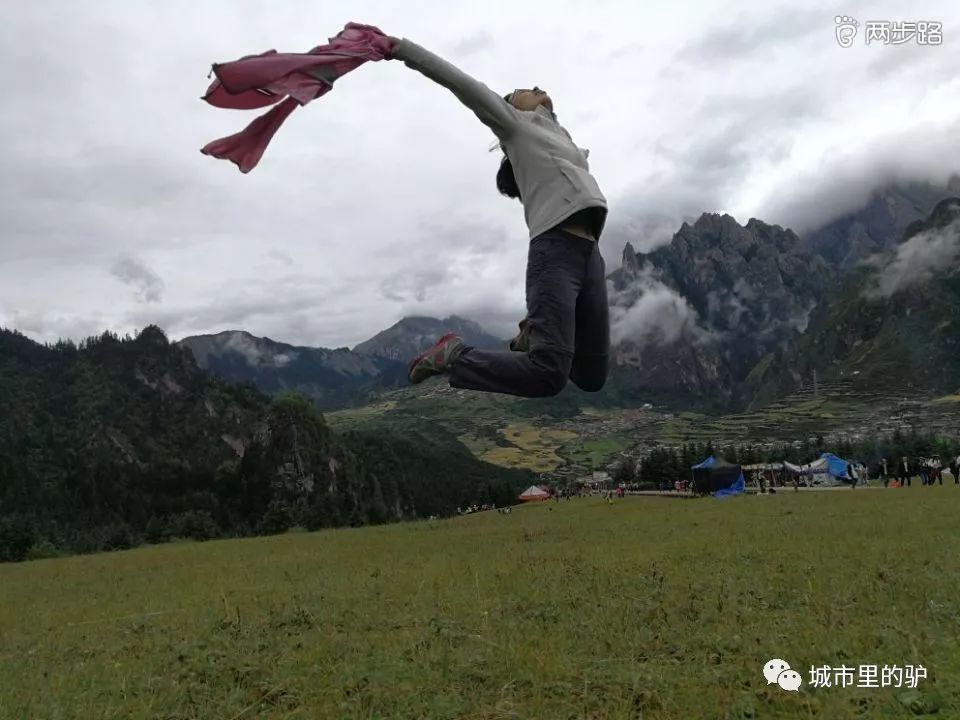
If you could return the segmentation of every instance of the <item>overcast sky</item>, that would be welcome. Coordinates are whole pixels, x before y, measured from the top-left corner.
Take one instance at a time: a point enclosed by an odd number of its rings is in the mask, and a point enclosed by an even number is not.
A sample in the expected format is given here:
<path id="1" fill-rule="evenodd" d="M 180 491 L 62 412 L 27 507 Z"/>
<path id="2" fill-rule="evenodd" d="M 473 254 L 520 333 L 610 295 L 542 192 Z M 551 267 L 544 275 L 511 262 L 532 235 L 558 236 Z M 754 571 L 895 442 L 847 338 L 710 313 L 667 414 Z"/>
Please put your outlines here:
<path id="1" fill-rule="evenodd" d="M 40 340 L 82 337 L 111 329 L 124 334 L 156 322 L 173 338 L 234 328 L 296 344 L 351 347 L 408 314 L 465 315 L 508 337 L 522 315 L 527 237 L 520 206 L 494 191 L 499 154 L 486 152 L 493 135 L 449 93 L 396 61 L 368 64 L 341 80 L 332 93 L 294 112 L 250 175 L 198 151 L 207 141 L 238 131 L 257 114 L 216 109 L 201 102 L 211 64 L 271 49 L 300 52 L 327 41 L 349 20 L 373 24 L 392 35 L 407 36 L 500 91 L 536 84 L 551 91 L 559 119 L 590 155 L 591 167 L 611 205 L 602 248 L 610 271 L 618 265 L 625 240 L 642 251 L 668 239 L 683 219 L 707 212 L 729 212 L 743 224 L 752 216 L 803 231 L 851 209 L 876 185 L 890 178 L 946 180 L 960 139 L 960 8 L 951 0 L 924 3 L 700 2 L 449 0 L 430 2 L 174 0 L 38 0 L 4 4 L 0 12 L 0 58 L 6 78 L 0 114 L 0 217 L 0 323 Z M 862 28 L 867 20 L 942 21 L 942 46 L 864 44 Z M 840 12 L 858 19 L 861 29 L 851 48 L 839 47 L 834 18 Z"/>

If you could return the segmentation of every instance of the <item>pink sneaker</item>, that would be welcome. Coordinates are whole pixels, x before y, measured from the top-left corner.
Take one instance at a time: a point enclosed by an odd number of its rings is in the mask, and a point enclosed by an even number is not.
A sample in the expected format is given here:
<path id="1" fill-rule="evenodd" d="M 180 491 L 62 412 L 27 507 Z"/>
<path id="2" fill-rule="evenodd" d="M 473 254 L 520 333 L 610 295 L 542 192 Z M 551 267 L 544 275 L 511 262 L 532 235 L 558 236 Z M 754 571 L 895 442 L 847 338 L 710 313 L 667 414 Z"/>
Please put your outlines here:
<path id="1" fill-rule="evenodd" d="M 447 333 L 433 346 L 425 351 L 410 363 L 408 374 L 408 378 L 411 384 L 417 384 L 434 375 L 440 374 L 448 370 L 450 362 L 457 356 L 464 346 L 462 339 L 454 333 Z"/>

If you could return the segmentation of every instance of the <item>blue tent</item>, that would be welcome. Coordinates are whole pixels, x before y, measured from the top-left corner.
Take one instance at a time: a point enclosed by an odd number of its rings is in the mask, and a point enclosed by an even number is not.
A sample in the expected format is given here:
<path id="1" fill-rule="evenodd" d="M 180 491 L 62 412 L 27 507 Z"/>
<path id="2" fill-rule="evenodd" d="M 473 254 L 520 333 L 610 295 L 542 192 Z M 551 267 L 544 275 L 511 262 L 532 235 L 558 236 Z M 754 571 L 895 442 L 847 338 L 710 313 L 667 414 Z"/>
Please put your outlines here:
<path id="1" fill-rule="evenodd" d="M 853 481 L 847 470 L 849 462 L 831 453 L 822 453 L 818 459 L 804 466 L 788 466 L 794 472 L 809 477 L 811 484 L 816 485 L 838 485 Z"/>
<path id="2" fill-rule="evenodd" d="M 734 484 L 727 488 L 719 490 L 713 493 L 714 497 L 721 498 L 740 494 L 745 492 L 745 481 L 742 470 L 737 480 Z"/>
<path id="3" fill-rule="evenodd" d="M 741 466 L 729 463 L 722 459 L 711 456 L 691 468 L 693 475 L 693 485 L 696 492 L 703 495 L 712 494 L 716 497 L 725 497 L 742 493 L 746 488 Z"/>
<path id="4" fill-rule="evenodd" d="M 715 457 L 711 455 L 706 459 L 700 463 L 696 465 L 691 468 L 693 470 L 703 469 L 711 467 L 717 462 Z"/>
<path id="5" fill-rule="evenodd" d="M 849 475 L 847 470 L 850 463 L 831 453 L 823 453 L 820 459 L 826 459 L 829 474 L 837 479 L 846 480 L 852 480 Z"/>

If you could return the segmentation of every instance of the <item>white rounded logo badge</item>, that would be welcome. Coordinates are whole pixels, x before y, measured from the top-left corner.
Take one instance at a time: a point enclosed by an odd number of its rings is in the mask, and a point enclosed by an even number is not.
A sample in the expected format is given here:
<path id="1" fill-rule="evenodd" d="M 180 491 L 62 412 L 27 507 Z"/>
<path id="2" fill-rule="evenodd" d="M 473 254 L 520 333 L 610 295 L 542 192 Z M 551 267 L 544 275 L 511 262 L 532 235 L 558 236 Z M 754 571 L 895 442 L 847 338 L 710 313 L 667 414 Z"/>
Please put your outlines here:
<path id="1" fill-rule="evenodd" d="M 776 684 L 784 690 L 791 692 L 798 691 L 802 683 L 801 675 L 790 667 L 789 663 L 784 660 L 775 658 L 766 662 L 763 667 L 763 674 L 768 684 Z"/>

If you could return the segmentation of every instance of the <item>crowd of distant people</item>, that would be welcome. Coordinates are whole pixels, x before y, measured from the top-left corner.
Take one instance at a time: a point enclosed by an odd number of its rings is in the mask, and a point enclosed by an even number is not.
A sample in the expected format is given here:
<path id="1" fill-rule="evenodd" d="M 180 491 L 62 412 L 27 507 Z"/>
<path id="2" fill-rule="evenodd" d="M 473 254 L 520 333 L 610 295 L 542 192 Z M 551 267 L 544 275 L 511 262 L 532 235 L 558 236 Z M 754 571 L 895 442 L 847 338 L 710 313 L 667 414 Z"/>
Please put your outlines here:
<path id="1" fill-rule="evenodd" d="M 951 459 L 945 467 L 939 456 L 912 458 L 903 455 L 894 465 L 884 458 L 870 466 L 861 464 L 847 463 L 846 474 L 854 490 L 858 485 L 869 485 L 871 479 L 882 482 L 884 487 L 890 487 L 891 483 L 896 487 L 912 486 L 912 480 L 917 477 L 922 487 L 937 484 L 943 485 L 943 471 L 949 472 L 955 484 L 960 484 L 960 456 Z M 752 476 L 753 483 L 761 493 L 774 492 L 776 487 L 790 484 L 796 489 L 810 484 L 809 476 L 791 473 L 789 478 L 784 474 L 771 473 L 768 478 L 763 472 L 757 471 Z"/>
<path id="2" fill-rule="evenodd" d="M 596 489 L 580 486 L 569 488 L 562 487 L 554 489 L 545 501 L 551 501 L 557 503 L 575 498 L 598 496 L 611 501 L 615 497 L 621 498 L 625 496 L 629 486 L 621 482 L 616 488 L 608 489 L 604 488 Z M 512 514 L 511 506 L 500 507 L 492 503 L 480 504 L 476 503 L 463 507 L 457 507 L 456 515 L 467 515 L 479 512 L 494 511 L 500 514 Z M 436 516 L 429 516 L 431 520 L 437 519 Z"/>
<path id="3" fill-rule="evenodd" d="M 457 515 L 464 515 L 471 514 L 479 512 L 494 510 L 498 509 L 495 504 L 473 504 L 463 508 L 457 507 Z"/>
<path id="4" fill-rule="evenodd" d="M 938 484 L 943 485 L 943 472 L 948 471 L 956 484 L 960 484 L 960 456 L 952 458 L 945 467 L 938 456 L 920 457 L 914 460 L 904 456 L 893 465 L 885 458 L 868 467 L 862 464 L 849 463 L 846 472 L 854 489 L 859 485 L 869 485 L 869 479 L 880 480 L 885 488 L 894 482 L 894 487 L 911 486 L 913 478 L 919 478 L 920 485 L 927 486 Z M 654 489 L 664 491 L 688 492 L 691 488 L 690 480 L 679 480 L 672 483 L 620 483 L 614 488 L 593 489 L 582 486 L 571 488 L 559 488 L 553 491 L 549 499 L 556 503 L 567 500 L 598 495 L 610 503 L 615 498 L 622 498 L 629 492 Z M 796 490 L 810 484 L 810 477 L 798 474 L 771 473 L 756 471 L 749 478 L 760 493 L 775 493 L 777 487 L 791 486 Z M 508 514 L 512 512 L 510 507 L 498 507 L 494 504 L 473 504 L 463 508 L 457 508 L 458 516 L 493 510 L 501 514 Z"/>
<path id="5" fill-rule="evenodd" d="M 915 460 L 903 456 L 896 464 L 895 468 L 891 469 L 887 460 L 882 458 L 876 469 L 878 479 L 882 480 L 884 487 L 888 487 L 891 480 L 895 481 L 901 486 L 911 486 L 913 477 L 919 477 L 921 485 L 928 486 L 936 483 L 943 484 L 943 475 L 944 469 L 948 470 L 953 478 L 955 484 L 960 484 L 960 456 L 951 459 L 945 468 L 940 458 L 936 456 L 927 458 L 921 457 Z"/>

